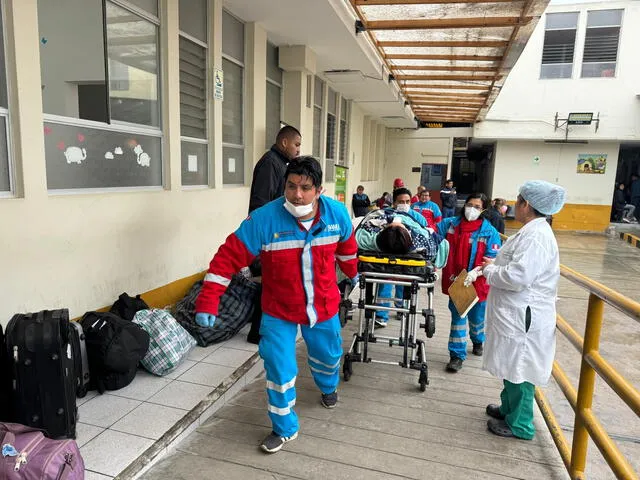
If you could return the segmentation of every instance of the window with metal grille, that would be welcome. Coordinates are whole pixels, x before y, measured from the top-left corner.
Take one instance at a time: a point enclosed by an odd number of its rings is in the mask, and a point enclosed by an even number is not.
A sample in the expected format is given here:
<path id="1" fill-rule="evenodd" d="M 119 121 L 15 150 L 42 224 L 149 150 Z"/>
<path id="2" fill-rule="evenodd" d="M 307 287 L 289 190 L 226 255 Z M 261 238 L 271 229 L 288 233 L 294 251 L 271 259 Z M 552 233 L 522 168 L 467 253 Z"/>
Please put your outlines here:
<path id="1" fill-rule="evenodd" d="M 244 184 L 245 173 L 244 160 L 244 60 L 245 56 L 244 33 L 244 23 L 227 12 L 223 10 L 222 27 L 222 39 L 224 82 L 224 96 L 222 108 L 223 178 L 223 184 Z"/>
<path id="2" fill-rule="evenodd" d="M 329 160 L 335 160 L 336 140 L 336 125 L 337 103 L 337 93 L 329 88 L 328 93 L 327 125 L 326 144 L 326 158 Z"/>
<path id="3" fill-rule="evenodd" d="M 581 77 L 614 77 L 616 69 L 618 48 L 620 33 L 620 29 L 622 18 L 622 10 L 599 10 L 588 12 Z"/>
<path id="4" fill-rule="evenodd" d="M 281 104 L 282 82 L 283 71 L 279 68 L 278 55 L 278 47 L 268 42 L 267 45 L 267 70 L 266 93 L 266 148 L 270 148 L 274 143 L 280 128 L 281 120 Z"/>
<path id="5" fill-rule="evenodd" d="M 349 105 L 348 101 L 343 97 L 341 101 L 340 120 L 340 129 L 339 136 L 340 140 L 339 157 L 339 164 L 347 166 L 348 142 L 348 138 L 349 132 L 348 127 L 349 109 Z"/>
<path id="6" fill-rule="evenodd" d="M 181 153 L 181 169 L 182 185 L 189 186 L 204 186 L 209 184 L 207 92 L 208 53 L 207 42 L 207 9 L 206 0 L 180 0 L 179 7 L 179 24 L 180 28 L 179 49 L 180 97 Z"/>
<path id="7" fill-rule="evenodd" d="M 540 78 L 571 78 L 572 74 L 575 48 L 576 31 L 579 12 L 567 12 L 565 13 L 555 13 L 546 15 L 546 20 L 544 44 L 543 48 Z"/>
<path id="8" fill-rule="evenodd" d="M 314 157 L 320 159 L 322 150 L 322 121 L 323 117 L 322 113 L 324 97 L 324 82 L 317 77 L 314 78 L 314 101 L 313 124 L 313 146 L 312 153 Z"/>

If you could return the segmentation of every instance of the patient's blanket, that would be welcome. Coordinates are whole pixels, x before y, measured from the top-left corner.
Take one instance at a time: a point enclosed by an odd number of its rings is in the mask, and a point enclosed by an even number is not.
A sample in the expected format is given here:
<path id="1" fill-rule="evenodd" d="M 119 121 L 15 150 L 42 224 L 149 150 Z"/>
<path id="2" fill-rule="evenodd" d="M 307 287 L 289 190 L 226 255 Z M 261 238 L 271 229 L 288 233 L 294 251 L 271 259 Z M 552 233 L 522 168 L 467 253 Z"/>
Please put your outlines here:
<path id="1" fill-rule="evenodd" d="M 446 252 L 441 252 L 444 256 L 444 264 L 448 255 L 448 242 L 441 237 L 438 233 L 429 228 L 425 228 L 420 225 L 407 213 L 401 212 L 389 208 L 374 211 L 369 213 L 359 224 L 355 234 L 357 243 L 360 250 L 371 251 L 379 251 L 376 240 L 377 234 L 381 232 L 384 227 L 394 222 L 400 222 L 405 226 L 411 235 L 412 245 L 410 249 L 410 253 L 422 253 L 427 260 L 434 262 L 439 255 L 439 250 L 444 241 L 446 244 Z"/>

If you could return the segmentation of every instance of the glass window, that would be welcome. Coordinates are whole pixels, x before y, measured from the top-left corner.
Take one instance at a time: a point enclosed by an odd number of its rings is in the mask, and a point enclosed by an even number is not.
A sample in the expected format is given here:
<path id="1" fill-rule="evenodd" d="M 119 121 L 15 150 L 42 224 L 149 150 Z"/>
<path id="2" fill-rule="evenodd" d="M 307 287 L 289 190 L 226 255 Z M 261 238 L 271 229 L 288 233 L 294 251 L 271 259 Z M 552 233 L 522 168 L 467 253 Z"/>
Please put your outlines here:
<path id="1" fill-rule="evenodd" d="M 208 176 L 208 147 L 207 143 L 198 143 L 191 141 L 183 141 L 181 143 L 181 169 L 182 185 L 191 186 L 199 186 L 208 185 L 209 181 Z"/>
<path id="2" fill-rule="evenodd" d="M 61 0 L 53 2 L 49 0 L 37 0 L 38 18 L 43 113 L 104 122 L 109 123 L 107 87 L 106 83 L 103 8 L 103 0 Z M 91 86 L 90 94 L 83 86 Z"/>
<path id="3" fill-rule="evenodd" d="M 322 143 L 322 122 L 323 120 L 322 109 L 324 101 L 324 83 L 319 77 L 314 77 L 314 103 L 313 126 L 313 148 L 312 152 L 314 157 L 320 159 L 322 154 L 321 141 Z"/>
<path id="4" fill-rule="evenodd" d="M 273 144 L 280 128 L 281 120 L 281 105 L 282 81 L 283 71 L 279 68 L 278 57 L 278 48 L 274 45 L 268 42 L 266 59 L 267 69 L 266 96 L 266 148 L 270 148 Z"/>
<path id="5" fill-rule="evenodd" d="M 222 25 L 222 48 L 223 54 L 227 55 L 235 59 L 240 63 L 244 63 L 244 24 L 238 19 L 227 12 L 223 10 Z"/>
<path id="6" fill-rule="evenodd" d="M 180 112 L 181 132 L 182 136 L 204 139 L 207 139 L 207 95 L 206 91 L 207 83 L 207 49 L 181 36 L 179 41 L 180 59 Z"/>
<path id="7" fill-rule="evenodd" d="M 229 60 L 223 58 L 224 84 L 224 94 L 222 118 L 223 126 L 223 142 L 238 145 L 243 145 L 243 68 Z"/>
<path id="8" fill-rule="evenodd" d="M 114 4 L 106 2 L 107 43 L 108 47 L 109 65 L 116 70 L 115 75 L 126 72 L 127 79 L 115 76 L 114 81 L 120 82 L 127 81 L 128 90 L 110 89 L 110 102 L 111 120 L 158 127 L 161 125 L 159 93 L 158 26 Z"/>
<path id="9" fill-rule="evenodd" d="M 277 85 L 267 81 L 266 86 L 266 148 L 270 148 L 275 142 L 275 140 L 280 128 L 281 104 L 281 88 Z"/>
<path id="10" fill-rule="evenodd" d="M 222 45 L 223 57 L 222 64 L 224 75 L 224 96 L 222 108 L 223 180 L 223 184 L 244 184 L 244 138 L 243 131 L 244 111 L 244 24 L 239 20 L 227 12 L 223 10 L 222 27 Z"/>
<path id="11" fill-rule="evenodd" d="M 277 84 L 282 85 L 282 80 L 283 70 L 279 67 L 279 63 L 278 48 L 273 44 L 267 41 L 267 78 Z"/>
<path id="12" fill-rule="evenodd" d="M 546 20 L 544 44 L 543 49 L 541 71 L 540 78 L 571 78 L 573 69 L 573 65 L 577 24 L 579 12 L 571 12 L 569 13 L 555 13 L 546 15 Z"/>
<path id="13" fill-rule="evenodd" d="M 223 184 L 244 184 L 244 149 L 230 146 L 223 146 Z"/>
<path id="14" fill-rule="evenodd" d="M 179 29 L 183 32 L 207 44 L 207 0 L 179 0 Z"/>
<path id="15" fill-rule="evenodd" d="M 132 4 L 145 11 L 157 17 L 158 15 L 158 0 L 127 0 Z M 189 0 L 194 1 L 196 0 Z"/>
<path id="16" fill-rule="evenodd" d="M 125 128 L 105 125 L 104 128 L 92 128 L 84 126 L 45 122 L 44 126 L 45 152 L 47 176 L 47 186 L 49 190 L 88 188 L 134 187 L 143 186 L 162 186 L 162 143 L 160 134 L 153 136 L 127 132 Z"/>
<path id="17" fill-rule="evenodd" d="M 0 194 L 10 192 L 12 190 L 7 138 L 8 138 L 8 101 L 6 77 L 6 71 L 4 47 L 4 28 L 3 24 L 4 20 L 2 16 L 2 10 L 0 7 Z"/>
<path id="18" fill-rule="evenodd" d="M 312 152 L 313 156 L 319 159 L 321 156 L 321 142 L 322 138 L 321 136 L 322 130 L 321 126 L 322 122 L 322 110 L 320 107 L 314 106 L 313 121 L 313 148 Z"/>
<path id="19" fill-rule="evenodd" d="M 348 121 L 349 115 L 348 113 L 349 105 L 346 99 L 342 98 L 341 102 L 340 119 L 340 137 L 339 160 L 341 165 L 347 165 L 348 136 Z"/>
<path id="20" fill-rule="evenodd" d="M 115 3 L 103 0 L 38 0 L 42 87 L 43 95 L 45 154 L 48 189 L 53 190 L 162 186 L 163 166 L 159 81 L 158 26 L 158 8 L 156 0 L 144 0 Z"/>
<path id="21" fill-rule="evenodd" d="M 615 75 L 621 22 L 622 18 L 622 10 L 600 10 L 588 12 L 582 68 L 582 77 L 614 77 Z"/>
<path id="22" fill-rule="evenodd" d="M 327 115 L 326 138 L 326 146 L 325 155 L 328 160 L 334 160 L 336 151 L 336 129 L 337 97 L 338 99 L 336 92 L 329 88 L 328 91 L 328 104 Z"/>

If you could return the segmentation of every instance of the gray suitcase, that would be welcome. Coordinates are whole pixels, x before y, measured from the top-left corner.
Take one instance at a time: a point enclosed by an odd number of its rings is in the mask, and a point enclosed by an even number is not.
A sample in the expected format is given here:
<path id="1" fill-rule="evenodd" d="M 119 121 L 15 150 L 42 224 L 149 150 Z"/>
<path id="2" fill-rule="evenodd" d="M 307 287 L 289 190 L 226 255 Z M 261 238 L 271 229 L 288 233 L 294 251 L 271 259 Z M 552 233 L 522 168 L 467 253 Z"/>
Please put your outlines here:
<path id="1" fill-rule="evenodd" d="M 82 326 L 79 322 L 70 322 L 70 343 L 72 350 L 72 357 L 74 361 L 74 368 L 76 379 L 76 396 L 80 398 L 84 397 L 87 393 L 90 379 L 89 364 L 84 334 Z"/>

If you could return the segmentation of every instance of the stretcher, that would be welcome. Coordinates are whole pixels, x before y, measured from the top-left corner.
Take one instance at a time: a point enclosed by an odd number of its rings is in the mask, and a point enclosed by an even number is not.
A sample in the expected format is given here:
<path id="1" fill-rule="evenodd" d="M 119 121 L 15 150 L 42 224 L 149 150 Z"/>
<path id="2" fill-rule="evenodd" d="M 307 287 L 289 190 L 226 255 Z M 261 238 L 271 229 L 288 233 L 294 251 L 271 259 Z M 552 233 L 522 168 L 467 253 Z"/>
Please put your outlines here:
<path id="1" fill-rule="evenodd" d="M 350 316 L 351 306 L 358 309 L 353 313 L 359 317 L 359 327 L 352 340 L 349 350 L 344 356 L 343 369 L 344 380 L 348 381 L 353 375 L 353 362 L 389 364 L 419 370 L 418 384 L 423 392 L 429 384 L 425 342 L 418 337 L 419 328 L 424 329 L 427 337 L 431 338 L 435 331 L 435 315 L 433 309 L 433 299 L 434 287 L 437 277 L 433 265 L 419 253 L 403 255 L 390 255 L 377 252 L 358 251 L 358 259 L 359 283 L 353 288 L 359 288 L 359 296 L 357 305 L 353 305 L 349 297 L 352 288 L 346 288 L 340 310 L 340 317 L 343 325 Z M 375 314 L 380 311 L 386 311 L 390 314 L 396 313 L 400 323 L 398 336 L 380 335 L 380 328 L 376 328 Z M 391 347 L 400 347 L 402 352 L 400 360 L 396 362 L 372 358 L 370 346 L 373 343 L 384 343 Z M 378 298 L 379 287 L 384 284 L 404 286 L 402 307 L 395 306 L 394 299 L 384 299 Z M 426 308 L 418 310 L 419 291 L 426 291 Z M 391 306 L 378 305 L 378 301 L 389 301 Z"/>

